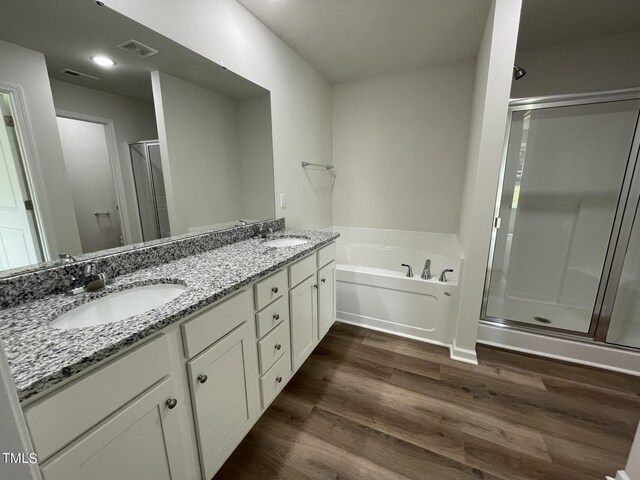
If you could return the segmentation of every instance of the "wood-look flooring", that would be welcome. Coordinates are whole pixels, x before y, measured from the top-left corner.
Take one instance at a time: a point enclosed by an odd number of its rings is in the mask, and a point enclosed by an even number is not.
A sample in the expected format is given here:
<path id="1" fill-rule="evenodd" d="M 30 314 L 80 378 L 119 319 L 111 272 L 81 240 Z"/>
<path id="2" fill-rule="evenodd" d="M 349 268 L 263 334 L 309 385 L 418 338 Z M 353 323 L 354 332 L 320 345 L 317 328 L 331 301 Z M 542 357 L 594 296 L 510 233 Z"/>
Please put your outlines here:
<path id="1" fill-rule="evenodd" d="M 393 479 L 398 480 L 540 480 L 602 480 L 625 466 L 640 414 L 640 378 L 487 347 L 478 346 L 479 367 L 451 361 L 447 349 L 343 324 L 337 322 L 313 353 L 217 474 L 215 480 Z"/>

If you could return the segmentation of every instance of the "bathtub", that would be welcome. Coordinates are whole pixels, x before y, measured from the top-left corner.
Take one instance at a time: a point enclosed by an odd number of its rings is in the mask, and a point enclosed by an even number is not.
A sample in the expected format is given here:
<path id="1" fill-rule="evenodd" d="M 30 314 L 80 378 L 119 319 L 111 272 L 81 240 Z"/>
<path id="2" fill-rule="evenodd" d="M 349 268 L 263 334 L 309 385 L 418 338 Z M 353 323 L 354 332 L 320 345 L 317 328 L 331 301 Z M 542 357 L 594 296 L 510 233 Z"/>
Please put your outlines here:
<path id="1" fill-rule="evenodd" d="M 344 322 L 413 338 L 436 344 L 449 346 L 453 339 L 458 298 L 458 287 L 457 276 L 461 266 L 461 259 L 455 235 L 345 227 L 332 227 L 341 234 L 336 243 L 337 248 L 336 265 L 337 319 Z M 423 280 L 420 276 L 426 258 L 431 258 L 432 280 Z M 454 272 L 447 275 L 448 282 L 444 283 L 438 281 L 439 273 L 446 268 L 453 268 Z M 414 272 L 414 278 L 407 278 L 403 263 L 411 265 Z"/>

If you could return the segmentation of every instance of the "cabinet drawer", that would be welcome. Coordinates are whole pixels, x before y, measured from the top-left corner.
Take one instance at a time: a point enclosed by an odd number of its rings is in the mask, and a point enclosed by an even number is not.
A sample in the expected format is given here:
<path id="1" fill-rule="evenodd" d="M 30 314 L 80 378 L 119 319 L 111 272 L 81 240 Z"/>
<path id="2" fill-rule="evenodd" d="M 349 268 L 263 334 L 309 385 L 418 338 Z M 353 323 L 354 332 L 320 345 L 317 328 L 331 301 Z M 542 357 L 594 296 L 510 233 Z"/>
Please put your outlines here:
<path id="1" fill-rule="evenodd" d="M 289 288 L 293 288 L 310 276 L 316 274 L 316 258 L 315 254 L 310 254 L 292 265 L 288 267 L 289 273 Z"/>
<path id="2" fill-rule="evenodd" d="M 260 374 L 264 374 L 283 354 L 289 352 L 289 326 L 288 322 L 283 322 L 265 337 L 258 342 L 258 355 L 260 367 Z"/>
<path id="3" fill-rule="evenodd" d="M 287 290 L 287 279 L 286 272 L 283 270 L 259 282 L 254 286 L 255 302 L 256 311 L 261 309 L 273 301 L 281 297 Z"/>
<path id="4" fill-rule="evenodd" d="M 287 382 L 291 374 L 290 355 L 287 354 L 280 357 L 280 358 L 275 364 L 264 376 L 260 378 L 260 385 L 263 410 L 269 405 Z"/>
<path id="5" fill-rule="evenodd" d="M 285 297 L 282 297 L 256 314 L 256 328 L 258 340 L 271 331 L 273 327 L 284 321 L 288 321 L 289 317 L 289 311 L 288 304 Z"/>
<path id="6" fill-rule="evenodd" d="M 68 385 L 57 390 L 25 408 L 24 414 L 36 452 L 41 462 L 80 436 L 171 372 L 167 339 L 162 335 L 138 347 L 130 352 Z"/>
<path id="7" fill-rule="evenodd" d="M 332 261 L 336 259 L 336 246 L 335 242 L 330 243 L 330 244 L 323 247 L 317 251 L 317 267 L 318 269 L 326 265 Z"/>
<path id="8" fill-rule="evenodd" d="M 216 342 L 239 325 L 251 318 L 252 311 L 251 302 L 251 293 L 246 290 L 228 299 L 182 325 L 184 347 L 187 358 L 192 358 L 206 348 Z"/>

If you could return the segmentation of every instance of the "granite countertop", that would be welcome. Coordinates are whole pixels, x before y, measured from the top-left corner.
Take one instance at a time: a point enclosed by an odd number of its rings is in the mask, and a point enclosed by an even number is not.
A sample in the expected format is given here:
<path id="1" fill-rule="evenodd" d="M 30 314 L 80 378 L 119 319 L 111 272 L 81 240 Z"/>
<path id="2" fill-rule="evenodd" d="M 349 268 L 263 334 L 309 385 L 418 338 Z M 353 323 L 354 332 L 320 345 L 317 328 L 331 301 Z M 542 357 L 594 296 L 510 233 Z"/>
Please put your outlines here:
<path id="1" fill-rule="evenodd" d="M 62 293 L 0 311 L 0 336 L 10 365 L 20 401 L 25 400 L 138 342 L 169 325 L 255 281 L 337 238 L 337 233 L 287 229 L 276 232 L 269 239 L 290 236 L 303 236 L 310 242 L 297 246 L 282 248 L 270 248 L 263 245 L 266 240 L 258 238 L 242 241 L 209 251 L 117 277 L 114 283 L 99 292 L 69 296 Z M 125 320 L 105 325 L 65 330 L 53 328 L 48 324 L 63 312 L 96 298 L 132 287 L 158 283 L 177 283 L 187 286 L 186 291 L 173 300 L 160 307 Z"/>

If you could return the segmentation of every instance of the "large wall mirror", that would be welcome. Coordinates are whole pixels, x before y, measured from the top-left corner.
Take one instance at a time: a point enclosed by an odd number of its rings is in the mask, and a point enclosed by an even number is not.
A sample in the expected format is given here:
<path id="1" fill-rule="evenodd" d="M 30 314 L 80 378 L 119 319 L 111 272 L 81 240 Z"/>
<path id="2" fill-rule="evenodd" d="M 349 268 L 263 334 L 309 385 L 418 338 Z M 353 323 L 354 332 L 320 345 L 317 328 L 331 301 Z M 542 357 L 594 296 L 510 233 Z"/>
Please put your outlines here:
<path id="1" fill-rule="evenodd" d="M 27 266 L 56 261 L 62 252 L 74 256 L 191 233 L 197 233 L 271 218 L 275 216 L 270 92 L 149 29 L 97 3 L 87 0 L 3 0 L 0 4 L 0 109 L 4 121 L 0 124 L 0 276 L 21 271 Z"/>

